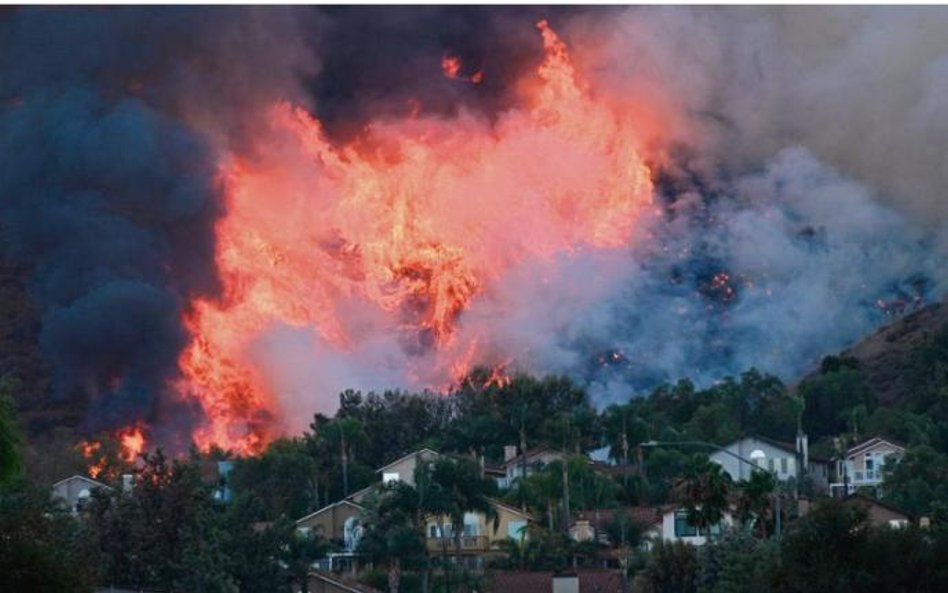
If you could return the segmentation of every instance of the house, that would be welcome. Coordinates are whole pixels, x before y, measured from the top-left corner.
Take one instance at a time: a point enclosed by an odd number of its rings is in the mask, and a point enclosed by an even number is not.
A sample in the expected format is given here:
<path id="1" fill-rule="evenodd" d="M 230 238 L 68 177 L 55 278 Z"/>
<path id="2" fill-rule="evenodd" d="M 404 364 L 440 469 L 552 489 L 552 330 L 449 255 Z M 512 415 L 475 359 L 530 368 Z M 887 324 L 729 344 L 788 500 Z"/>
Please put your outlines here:
<path id="1" fill-rule="evenodd" d="M 526 467 L 526 475 L 529 476 L 540 471 L 549 464 L 566 459 L 566 454 L 549 446 L 544 444 L 529 450 L 524 454 L 517 455 L 515 446 L 505 446 L 504 451 L 504 461 L 502 465 L 505 475 L 497 480 L 498 486 L 502 489 L 510 488 L 517 479 L 524 475 L 524 459 Z"/>
<path id="2" fill-rule="evenodd" d="M 212 493 L 214 499 L 220 502 L 231 502 L 233 494 L 229 486 L 230 475 L 235 465 L 234 461 L 230 460 L 207 460 L 200 463 L 200 470 L 203 481 L 207 484 L 212 485 L 213 490 Z"/>
<path id="3" fill-rule="evenodd" d="M 359 518 L 365 507 L 350 500 L 345 499 L 326 506 L 297 520 L 296 525 L 297 530 L 304 533 L 312 532 L 340 544 L 345 551 L 351 553 L 355 552 L 361 533 Z"/>
<path id="4" fill-rule="evenodd" d="M 501 543 L 509 539 L 520 541 L 528 538 L 528 526 L 535 521 L 529 514 L 492 498 L 490 502 L 497 516 L 496 529 L 494 519 L 489 520 L 484 513 L 466 513 L 464 517 L 464 532 L 461 539 L 461 554 L 475 558 L 474 565 L 478 567 L 485 556 L 495 555 L 503 552 Z M 454 554 L 455 544 L 453 537 L 453 528 L 449 516 L 438 517 L 427 517 L 426 532 L 426 546 L 429 552 Z"/>
<path id="5" fill-rule="evenodd" d="M 646 532 L 646 537 L 649 541 L 654 542 L 660 539 L 666 541 L 681 541 L 696 546 L 704 545 L 710 536 L 718 535 L 735 524 L 735 519 L 732 510 L 725 511 L 721 521 L 717 524 L 710 527 L 700 529 L 688 520 L 688 513 L 685 508 L 673 505 L 662 507 L 660 523 L 654 523 Z"/>
<path id="6" fill-rule="evenodd" d="M 733 481 L 747 480 L 755 469 L 767 471 L 775 475 L 779 481 L 799 480 L 804 473 L 818 491 L 826 491 L 829 481 L 829 461 L 809 454 L 808 438 L 804 433 L 796 438 L 796 444 L 787 443 L 760 436 L 750 436 L 732 442 L 709 455 L 710 459 L 720 465 Z M 805 467 L 805 472 L 800 471 Z"/>
<path id="7" fill-rule="evenodd" d="M 592 509 L 575 511 L 572 516 L 573 520 L 569 530 L 570 536 L 573 540 L 579 542 L 596 540 L 606 545 L 620 545 L 619 541 L 611 542 L 607 531 L 609 527 L 621 519 L 629 523 L 630 531 L 633 526 L 644 531 L 660 526 L 662 518 L 662 507 L 652 506 L 634 506 L 611 509 Z"/>
<path id="8" fill-rule="evenodd" d="M 387 484 L 393 481 L 402 481 L 414 487 L 414 472 L 419 463 L 425 463 L 433 461 L 442 455 L 432 449 L 424 448 L 405 455 L 375 471 L 381 474 L 381 484 Z"/>
<path id="9" fill-rule="evenodd" d="M 87 477 L 77 474 L 59 481 L 52 485 L 52 496 L 64 500 L 73 513 L 77 513 L 81 511 L 84 505 L 90 500 L 92 491 L 97 488 L 109 491 L 113 490 L 110 486 Z"/>
<path id="10" fill-rule="evenodd" d="M 913 521 L 909 514 L 894 506 L 884 502 L 859 493 L 855 493 L 846 497 L 843 502 L 844 505 L 862 508 L 867 514 L 869 523 L 874 526 L 887 526 L 897 528 L 907 527 Z"/>
<path id="11" fill-rule="evenodd" d="M 881 496 L 884 477 L 883 469 L 885 465 L 903 457 L 905 450 L 905 446 L 893 440 L 880 437 L 872 437 L 848 449 L 842 459 L 838 459 L 836 465 L 836 479 L 830 486 L 831 493 L 835 496 L 847 496 L 861 490 L 867 490 L 877 497 Z"/>

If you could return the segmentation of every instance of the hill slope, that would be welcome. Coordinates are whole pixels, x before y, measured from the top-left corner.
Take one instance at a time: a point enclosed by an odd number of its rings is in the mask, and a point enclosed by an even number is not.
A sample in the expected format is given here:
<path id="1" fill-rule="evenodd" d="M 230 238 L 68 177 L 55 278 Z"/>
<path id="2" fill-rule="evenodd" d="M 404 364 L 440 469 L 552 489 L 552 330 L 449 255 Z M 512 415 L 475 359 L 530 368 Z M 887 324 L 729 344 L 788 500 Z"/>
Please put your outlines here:
<path id="1" fill-rule="evenodd" d="M 915 387 L 913 377 L 919 351 L 932 343 L 935 337 L 948 330 L 948 304 L 940 302 L 931 304 L 876 330 L 839 354 L 840 358 L 853 358 L 857 360 L 862 374 L 882 405 L 896 406 L 904 402 Z M 816 377 L 822 372 L 816 369 L 801 379 L 800 383 Z"/>

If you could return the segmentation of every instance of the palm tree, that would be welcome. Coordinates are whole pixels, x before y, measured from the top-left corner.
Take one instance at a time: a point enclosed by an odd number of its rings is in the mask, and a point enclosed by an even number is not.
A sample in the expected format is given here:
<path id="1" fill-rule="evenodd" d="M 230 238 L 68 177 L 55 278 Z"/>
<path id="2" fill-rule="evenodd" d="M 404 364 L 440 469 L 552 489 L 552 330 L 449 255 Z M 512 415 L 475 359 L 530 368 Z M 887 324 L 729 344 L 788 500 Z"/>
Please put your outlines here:
<path id="1" fill-rule="evenodd" d="M 362 519 L 366 529 L 359 543 L 359 551 L 379 560 L 387 562 L 388 589 L 390 593 L 399 593 L 403 560 L 415 558 L 426 554 L 422 536 L 416 523 L 417 518 L 420 514 L 417 491 L 410 484 L 398 481 L 383 486 L 382 490 L 367 497 Z"/>
<path id="2" fill-rule="evenodd" d="M 731 482 L 730 477 L 719 464 L 712 462 L 706 457 L 702 455 L 695 455 L 685 469 L 684 478 L 680 485 L 681 497 L 688 514 L 688 521 L 699 529 L 699 533 L 703 531 L 709 533 L 711 527 L 719 523 L 728 507 L 728 498 Z"/>
<path id="3" fill-rule="evenodd" d="M 773 475 L 768 472 L 758 470 L 754 470 L 748 480 L 740 483 L 740 493 L 737 503 L 737 511 L 739 519 L 746 524 L 752 520 L 758 521 L 759 534 L 762 539 L 767 538 L 767 518 L 771 513 L 771 505 L 772 495 L 776 487 L 776 481 Z"/>
<path id="4" fill-rule="evenodd" d="M 498 529 L 499 518 L 490 497 L 496 492 L 496 485 L 493 480 L 482 478 L 477 463 L 469 459 L 460 459 L 440 458 L 433 464 L 431 478 L 440 492 L 439 504 L 434 505 L 451 519 L 456 561 L 460 562 L 465 513 L 479 513 L 485 516 L 488 521 L 493 521 L 493 530 Z"/>

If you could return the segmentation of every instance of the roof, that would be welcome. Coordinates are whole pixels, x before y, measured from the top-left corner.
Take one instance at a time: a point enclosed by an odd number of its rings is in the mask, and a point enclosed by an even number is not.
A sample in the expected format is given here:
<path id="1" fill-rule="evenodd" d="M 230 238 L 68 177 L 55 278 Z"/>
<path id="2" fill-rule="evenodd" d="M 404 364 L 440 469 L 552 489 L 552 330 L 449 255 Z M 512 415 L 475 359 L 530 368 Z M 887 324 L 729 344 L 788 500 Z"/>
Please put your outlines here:
<path id="1" fill-rule="evenodd" d="M 109 490 L 112 490 L 113 488 L 103 483 L 88 477 L 78 474 L 69 477 L 61 480 L 53 484 L 51 488 L 55 488 L 61 484 L 77 479 L 81 480 L 90 484 L 94 487 L 98 487 Z"/>
<path id="2" fill-rule="evenodd" d="M 661 522 L 663 513 L 663 507 L 655 506 L 634 506 L 609 509 L 587 509 L 575 511 L 573 515 L 574 520 L 582 520 L 594 522 L 598 519 L 599 525 L 603 525 L 613 522 L 618 515 L 623 514 L 627 515 L 631 521 L 639 525 L 648 526 L 656 524 Z"/>
<path id="3" fill-rule="evenodd" d="M 848 456 L 854 455 L 863 450 L 870 448 L 876 444 L 885 443 L 889 444 L 904 451 L 906 445 L 895 440 L 884 437 L 876 436 L 867 439 L 847 449 L 846 454 Z"/>
<path id="4" fill-rule="evenodd" d="M 376 473 L 382 472 L 387 469 L 409 458 L 420 455 L 426 452 L 436 457 L 442 456 L 440 453 L 429 448 L 422 448 L 405 455 L 376 470 Z"/>
<path id="5" fill-rule="evenodd" d="M 350 593 L 381 593 L 380 591 L 362 584 L 342 578 L 337 575 L 321 571 L 312 571 L 308 574 L 310 579 L 316 579 L 334 586 L 343 591 Z"/>
<path id="6" fill-rule="evenodd" d="M 520 454 L 504 462 L 503 467 L 507 467 L 521 463 L 524 457 L 529 458 L 548 452 L 553 453 L 564 458 L 567 454 L 545 443 L 533 448 L 527 450 L 525 454 Z"/>
<path id="7" fill-rule="evenodd" d="M 504 509 L 508 511 L 531 521 L 535 521 L 535 518 L 531 515 L 517 508 L 507 504 L 497 499 L 493 498 L 486 499 L 493 505 Z"/>
<path id="8" fill-rule="evenodd" d="M 379 484 L 372 484 L 368 486 L 350 494 L 345 497 L 345 500 L 347 500 L 358 503 L 363 498 L 372 490 L 379 486 Z"/>
<path id="9" fill-rule="evenodd" d="M 360 511 L 364 510 L 364 507 L 348 499 L 344 499 L 325 506 L 307 515 L 296 520 L 295 523 L 297 524 L 330 510 L 338 506 L 343 505 L 351 506 Z"/>
<path id="10" fill-rule="evenodd" d="M 902 515 L 908 520 L 912 520 L 912 515 L 906 511 L 893 505 L 871 497 L 861 493 L 857 492 L 846 496 L 843 500 L 843 504 L 853 504 L 861 502 L 865 504 L 881 507 L 894 513 Z"/>
<path id="11" fill-rule="evenodd" d="M 726 448 L 745 440 L 756 440 L 770 445 L 793 455 L 797 454 L 796 444 L 778 440 L 756 434 L 746 436 L 728 443 L 722 447 Z M 809 462 L 824 463 L 829 463 L 829 459 L 808 453 Z"/>
<path id="12" fill-rule="evenodd" d="M 485 593 L 507 593 L 513 591 L 520 593 L 551 593 L 553 588 L 553 580 L 556 575 L 552 572 L 497 571 L 490 573 L 484 588 Z M 561 575 L 565 577 L 572 576 L 577 577 L 579 582 L 579 593 L 621 593 L 623 584 L 619 571 L 600 570 L 578 571 L 575 575 Z"/>

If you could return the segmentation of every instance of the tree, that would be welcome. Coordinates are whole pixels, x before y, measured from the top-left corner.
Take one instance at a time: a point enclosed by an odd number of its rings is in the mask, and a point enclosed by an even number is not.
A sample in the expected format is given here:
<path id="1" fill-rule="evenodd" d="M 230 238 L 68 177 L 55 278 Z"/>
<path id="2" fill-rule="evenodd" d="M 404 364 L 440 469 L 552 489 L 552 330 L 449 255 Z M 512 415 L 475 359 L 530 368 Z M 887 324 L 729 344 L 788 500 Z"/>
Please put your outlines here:
<path id="1" fill-rule="evenodd" d="M 852 505 L 844 505 L 837 501 L 826 501 L 816 507 L 810 514 L 794 523 L 784 536 L 781 548 L 782 561 L 777 578 L 779 585 L 775 590 L 790 593 L 810 593 L 816 591 L 823 593 L 846 593 L 875 590 L 867 580 L 868 574 L 864 561 L 869 533 L 865 511 Z"/>
<path id="2" fill-rule="evenodd" d="M 22 478 L 17 478 L 0 485 L 0 591 L 54 591 L 66 593 L 91 591 L 95 579 L 95 563 L 91 560 L 92 550 L 88 548 L 81 526 L 63 505 L 51 500 L 48 489 L 41 488 Z"/>
<path id="3" fill-rule="evenodd" d="M 261 502 L 261 515 L 258 520 L 275 520 L 281 517 L 296 519 L 303 516 L 318 507 L 318 476 L 319 468 L 316 461 L 309 453 L 306 442 L 302 439 L 278 439 L 270 444 L 260 456 L 242 458 L 237 461 L 230 475 L 230 485 L 233 491 L 251 495 Z"/>
<path id="4" fill-rule="evenodd" d="M 350 492 L 350 464 L 354 459 L 353 451 L 367 440 L 366 434 L 361 424 L 355 418 L 339 417 L 321 424 L 318 416 L 310 426 L 315 438 L 323 439 L 329 450 L 333 450 L 338 456 L 340 464 L 342 479 L 342 497 L 348 496 Z"/>
<path id="5" fill-rule="evenodd" d="M 697 556 L 695 547 L 679 541 L 669 542 L 659 540 L 652 549 L 643 573 L 647 593 L 696 593 Z"/>
<path id="6" fill-rule="evenodd" d="M 415 523 L 415 518 L 420 511 L 417 501 L 418 495 L 414 488 L 403 482 L 396 482 L 384 485 L 380 492 L 370 494 L 365 501 L 365 510 L 362 516 L 365 532 L 359 543 L 359 551 L 377 561 L 386 563 L 388 576 L 388 593 L 399 593 L 403 566 L 405 562 L 417 561 L 426 554 L 423 537 Z"/>
<path id="7" fill-rule="evenodd" d="M 773 544 L 761 542 L 745 531 L 732 530 L 727 532 L 720 538 L 702 547 L 697 552 L 698 567 L 696 573 L 697 593 L 771 593 L 773 575 L 776 568 L 779 550 Z"/>
<path id="8" fill-rule="evenodd" d="M 771 500 L 777 485 L 775 477 L 771 473 L 755 469 L 747 480 L 739 483 L 739 494 L 737 502 L 737 514 L 739 519 L 746 524 L 756 520 L 759 536 L 764 540 L 767 536 L 767 523 L 772 511 Z"/>
<path id="9" fill-rule="evenodd" d="M 465 513 L 482 513 L 496 530 L 498 526 L 498 515 L 489 497 L 496 494 L 496 483 L 492 480 L 481 477 L 478 464 L 466 458 L 453 459 L 441 457 L 435 461 L 432 468 L 431 478 L 441 493 L 442 508 L 451 519 L 456 561 L 460 562 Z"/>
<path id="10" fill-rule="evenodd" d="M 679 487 L 681 500 L 687 510 L 689 522 L 696 526 L 700 532 L 710 532 L 711 527 L 720 523 L 728 506 L 728 497 L 731 481 L 730 477 L 719 464 L 710 461 L 706 456 L 697 454 L 691 460 L 685 469 L 684 477 Z"/>
<path id="11" fill-rule="evenodd" d="M 939 505 L 948 505 L 948 455 L 942 454 L 927 446 L 907 448 L 903 457 L 895 463 L 886 463 L 884 467 L 884 480 L 882 492 L 884 499 L 914 515 L 930 514 Z"/>
<path id="12" fill-rule="evenodd" d="M 21 463 L 18 449 L 20 442 L 20 437 L 15 422 L 13 394 L 17 383 L 7 375 L 0 379 L 0 485 L 11 479 L 20 471 Z"/>
<path id="13" fill-rule="evenodd" d="M 308 593 L 309 574 L 314 561 L 324 556 L 330 548 L 324 538 L 312 532 L 302 533 L 294 528 L 292 523 L 284 520 L 277 528 L 285 534 L 281 539 L 285 542 L 281 549 L 280 557 L 283 563 L 288 569 L 290 583 L 294 585 L 293 590 Z"/>

